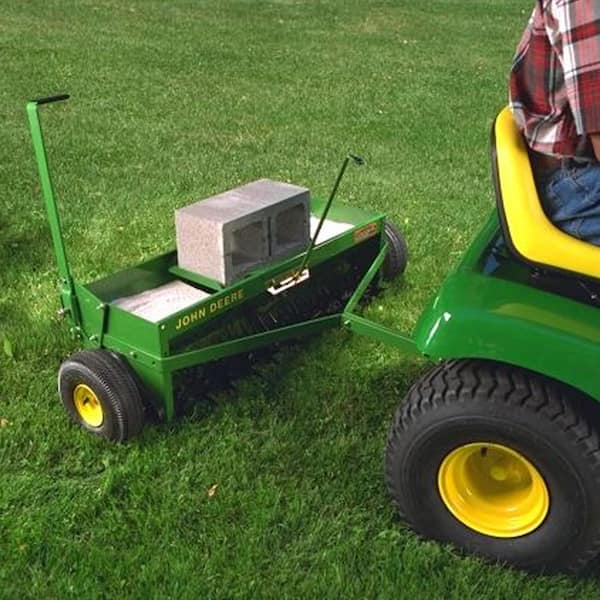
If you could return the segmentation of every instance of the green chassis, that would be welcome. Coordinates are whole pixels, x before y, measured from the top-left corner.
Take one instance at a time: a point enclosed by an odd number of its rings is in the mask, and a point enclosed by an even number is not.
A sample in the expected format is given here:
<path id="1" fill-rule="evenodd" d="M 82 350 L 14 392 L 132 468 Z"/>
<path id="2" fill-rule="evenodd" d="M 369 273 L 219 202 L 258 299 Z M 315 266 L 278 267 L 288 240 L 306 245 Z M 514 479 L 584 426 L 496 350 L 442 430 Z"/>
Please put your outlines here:
<path id="1" fill-rule="evenodd" d="M 590 306 L 531 287 L 528 283 L 528 268 L 499 253 L 495 243 L 500 232 L 495 210 L 453 273 L 447 277 L 438 294 L 422 314 L 411 337 L 366 319 L 355 313 L 361 297 L 378 274 L 386 256 L 387 246 L 383 233 L 385 214 L 373 214 L 354 208 L 332 206 L 329 214 L 333 219 L 351 223 L 352 229 L 315 247 L 306 266 L 311 270 L 336 259 L 355 247 L 369 245 L 374 258 L 341 312 L 193 349 L 177 350 L 178 342 L 226 323 L 233 309 L 247 310 L 268 298 L 267 289 L 286 279 L 304 264 L 305 253 L 255 272 L 225 289 L 214 282 L 177 269 L 175 250 L 87 285 L 74 281 L 69 270 L 38 117 L 38 105 L 67 98 L 63 96 L 29 102 L 27 110 L 61 283 L 62 312 L 71 324 L 73 332 L 87 348 L 104 348 L 122 355 L 143 382 L 155 407 L 163 418 L 170 421 L 175 415 L 173 375 L 176 371 L 252 350 L 269 344 L 341 327 L 435 360 L 450 358 L 484 358 L 520 366 L 562 381 L 600 400 L 596 375 L 600 357 L 600 311 Z M 177 278 L 193 282 L 212 292 L 210 297 L 157 323 L 148 322 L 111 304 L 114 299 L 166 283 Z M 321 216 L 326 203 L 313 201 L 310 209 L 315 216 Z"/>

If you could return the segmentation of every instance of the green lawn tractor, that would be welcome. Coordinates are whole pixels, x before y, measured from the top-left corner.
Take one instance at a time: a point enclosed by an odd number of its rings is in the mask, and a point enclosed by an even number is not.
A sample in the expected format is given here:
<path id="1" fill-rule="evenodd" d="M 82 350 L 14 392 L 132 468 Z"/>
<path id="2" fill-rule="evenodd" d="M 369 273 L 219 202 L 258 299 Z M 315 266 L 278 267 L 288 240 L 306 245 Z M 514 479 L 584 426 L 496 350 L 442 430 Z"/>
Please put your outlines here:
<path id="1" fill-rule="evenodd" d="M 31 101 L 27 109 L 61 282 L 61 311 L 84 348 L 65 361 L 59 371 L 59 391 L 68 414 L 84 429 L 111 440 L 124 441 L 139 433 L 149 410 L 168 421 L 176 416 L 178 376 L 190 369 L 278 342 L 335 328 L 343 328 L 430 358 L 436 365 L 411 388 L 391 423 L 385 458 L 386 484 L 400 515 L 416 532 L 491 559 L 534 570 L 579 570 L 600 552 L 600 511 L 594 508 L 600 493 L 599 381 L 600 315 L 599 309 L 600 249 L 563 234 L 548 221 L 540 206 L 527 151 L 510 112 L 503 110 L 495 121 L 492 139 L 493 170 L 498 206 L 408 336 L 358 315 L 363 297 L 375 289 L 379 277 L 395 277 L 405 270 L 407 251 L 400 232 L 381 214 L 331 204 L 346 166 L 358 158 L 347 157 L 328 201 L 310 200 L 312 232 L 306 249 L 252 268 L 230 284 L 181 267 L 175 250 L 83 286 L 72 278 L 66 256 L 38 116 L 39 105 L 66 99 L 66 95 Z M 144 299 L 146 308 L 174 291 L 185 293 L 183 304 L 175 302 L 169 311 L 151 316 L 132 307 Z"/>

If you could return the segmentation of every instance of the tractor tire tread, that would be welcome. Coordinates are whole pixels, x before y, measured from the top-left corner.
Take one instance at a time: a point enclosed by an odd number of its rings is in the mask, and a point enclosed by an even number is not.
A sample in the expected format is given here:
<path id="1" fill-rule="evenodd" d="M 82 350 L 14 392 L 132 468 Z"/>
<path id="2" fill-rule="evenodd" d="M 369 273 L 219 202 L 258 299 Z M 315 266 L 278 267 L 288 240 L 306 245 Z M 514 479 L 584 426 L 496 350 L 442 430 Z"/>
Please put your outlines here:
<path id="1" fill-rule="evenodd" d="M 397 409 L 387 434 L 388 453 L 395 453 L 401 435 L 423 414 L 453 402 L 464 403 L 466 396 L 472 399 L 485 398 L 490 402 L 502 403 L 510 407 L 542 415 L 561 429 L 575 447 L 579 448 L 581 457 L 588 463 L 600 488 L 600 437 L 597 430 L 591 425 L 588 414 L 588 399 L 580 392 L 552 379 L 512 366 L 491 361 L 472 359 L 454 359 L 441 363 L 426 374 L 411 387 L 404 402 Z M 574 562 L 567 567 L 569 571 L 578 572 L 600 553 L 600 531 L 596 537 Z M 398 499 L 397 495 L 392 494 L 392 502 L 400 518 L 410 524 L 406 509 Z M 390 469 L 390 461 L 386 461 L 385 478 L 388 489 L 393 489 L 393 475 Z"/>

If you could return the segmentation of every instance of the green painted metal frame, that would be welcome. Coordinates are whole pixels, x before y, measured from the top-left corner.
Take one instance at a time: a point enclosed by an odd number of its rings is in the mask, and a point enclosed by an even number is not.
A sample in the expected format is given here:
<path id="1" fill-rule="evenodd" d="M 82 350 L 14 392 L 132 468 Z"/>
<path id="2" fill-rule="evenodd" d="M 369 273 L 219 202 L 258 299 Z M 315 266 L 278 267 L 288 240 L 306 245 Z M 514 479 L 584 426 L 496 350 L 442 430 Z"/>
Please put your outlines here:
<path id="1" fill-rule="evenodd" d="M 175 410 L 172 374 L 178 370 L 206 363 L 282 341 L 319 333 L 327 329 L 342 327 L 344 318 L 355 318 L 347 312 L 303 322 L 189 351 L 173 352 L 172 346 L 180 337 L 192 334 L 201 335 L 205 327 L 215 319 L 225 318 L 231 308 L 238 307 L 264 293 L 266 289 L 296 272 L 304 256 L 300 254 L 274 266 L 256 271 L 239 282 L 213 293 L 206 299 L 172 315 L 157 323 L 150 323 L 109 303 L 111 298 L 107 290 L 120 288 L 114 282 L 122 277 L 130 279 L 127 270 L 86 286 L 75 283 L 75 293 L 81 307 L 82 321 L 81 336 L 84 346 L 94 348 L 104 347 L 123 355 L 149 390 L 157 408 L 168 421 L 173 418 Z M 352 230 L 314 248 L 308 266 L 309 270 L 342 254 L 357 244 L 352 233 L 374 223 L 378 226 L 375 235 L 382 236 L 384 215 L 372 215 L 351 209 L 357 224 Z M 154 270 L 157 261 L 165 266 L 175 259 L 175 252 L 148 261 Z M 357 289 L 362 293 L 377 272 L 372 266 Z M 376 261 L 378 268 L 385 255 L 383 248 Z M 322 204 L 315 200 L 313 210 L 317 215 Z M 133 268 L 133 272 L 145 268 L 143 264 Z M 356 293 L 351 300 L 353 306 L 358 300 Z M 343 212 L 348 216 L 350 210 L 344 207 Z M 172 273 L 172 269 L 167 268 L 166 273 Z"/>
<path id="2" fill-rule="evenodd" d="M 413 339 L 397 331 L 367 319 L 359 315 L 355 314 L 356 307 L 369 285 L 379 272 L 384 261 L 388 250 L 388 243 L 383 241 L 380 252 L 348 301 L 342 314 L 342 324 L 351 331 L 370 337 L 376 340 L 387 344 L 394 345 L 408 352 L 413 353 L 417 351 L 415 343 Z"/>
<path id="3" fill-rule="evenodd" d="M 345 326 L 368 333 L 368 322 L 353 313 L 363 293 L 379 271 L 387 249 L 383 239 L 384 214 L 373 214 L 351 207 L 331 206 L 331 196 L 326 203 L 315 199 L 311 204 L 311 212 L 319 218 L 329 212 L 333 219 L 352 224 L 352 228 L 336 237 L 318 245 L 311 244 L 310 250 L 271 266 L 256 270 L 235 284 L 227 287 L 177 268 L 175 251 L 153 258 L 133 267 L 85 285 L 73 280 L 69 267 L 38 114 L 38 105 L 46 102 L 32 101 L 26 106 L 49 224 L 61 279 L 61 300 L 74 334 L 86 348 L 104 348 L 121 354 L 138 375 L 159 412 L 167 421 L 173 418 L 175 410 L 172 376 L 176 371 L 227 357 L 281 341 L 319 333 L 327 329 Z M 312 269 L 340 256 L 357 245 L 378 236 L 380 251 L 342 312 L 188 351 L 174 352 L 171 346 L 184 336 L 200 335 L 215 319 L 224 318 L 231 310 L 259 297 L 270 287 L 298 273 L 300 266 Z M 211 293 L 209 297 L 156 323 L 146 321 L 110 303 L 118 297 L 136 293 L 177 278 L 190 281 L 203 287 Z M 382 329 L 373 325 L 374 337 L 382 336 Z M 307 285 L 300 280 L 296 285 Z"/>

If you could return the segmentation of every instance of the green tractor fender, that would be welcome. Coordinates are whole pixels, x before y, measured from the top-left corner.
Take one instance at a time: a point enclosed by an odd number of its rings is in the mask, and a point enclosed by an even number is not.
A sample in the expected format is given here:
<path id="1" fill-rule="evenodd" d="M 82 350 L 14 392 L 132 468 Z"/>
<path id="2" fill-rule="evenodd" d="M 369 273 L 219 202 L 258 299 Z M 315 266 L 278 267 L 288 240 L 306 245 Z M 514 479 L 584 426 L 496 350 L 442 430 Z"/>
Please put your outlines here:
<path id="1" fill-rule="evenodd" d="M 545 292 L 528 285 L 490 276 L 467 268 L 459 269 L 448 277 L 437 295 L 421 315 L 414 332 L 414 338 L 418 351 L 432 359 L 470 358 L 488 359 L 525 368 L 561 381 L 600 401 L 600 309 Z"/>

